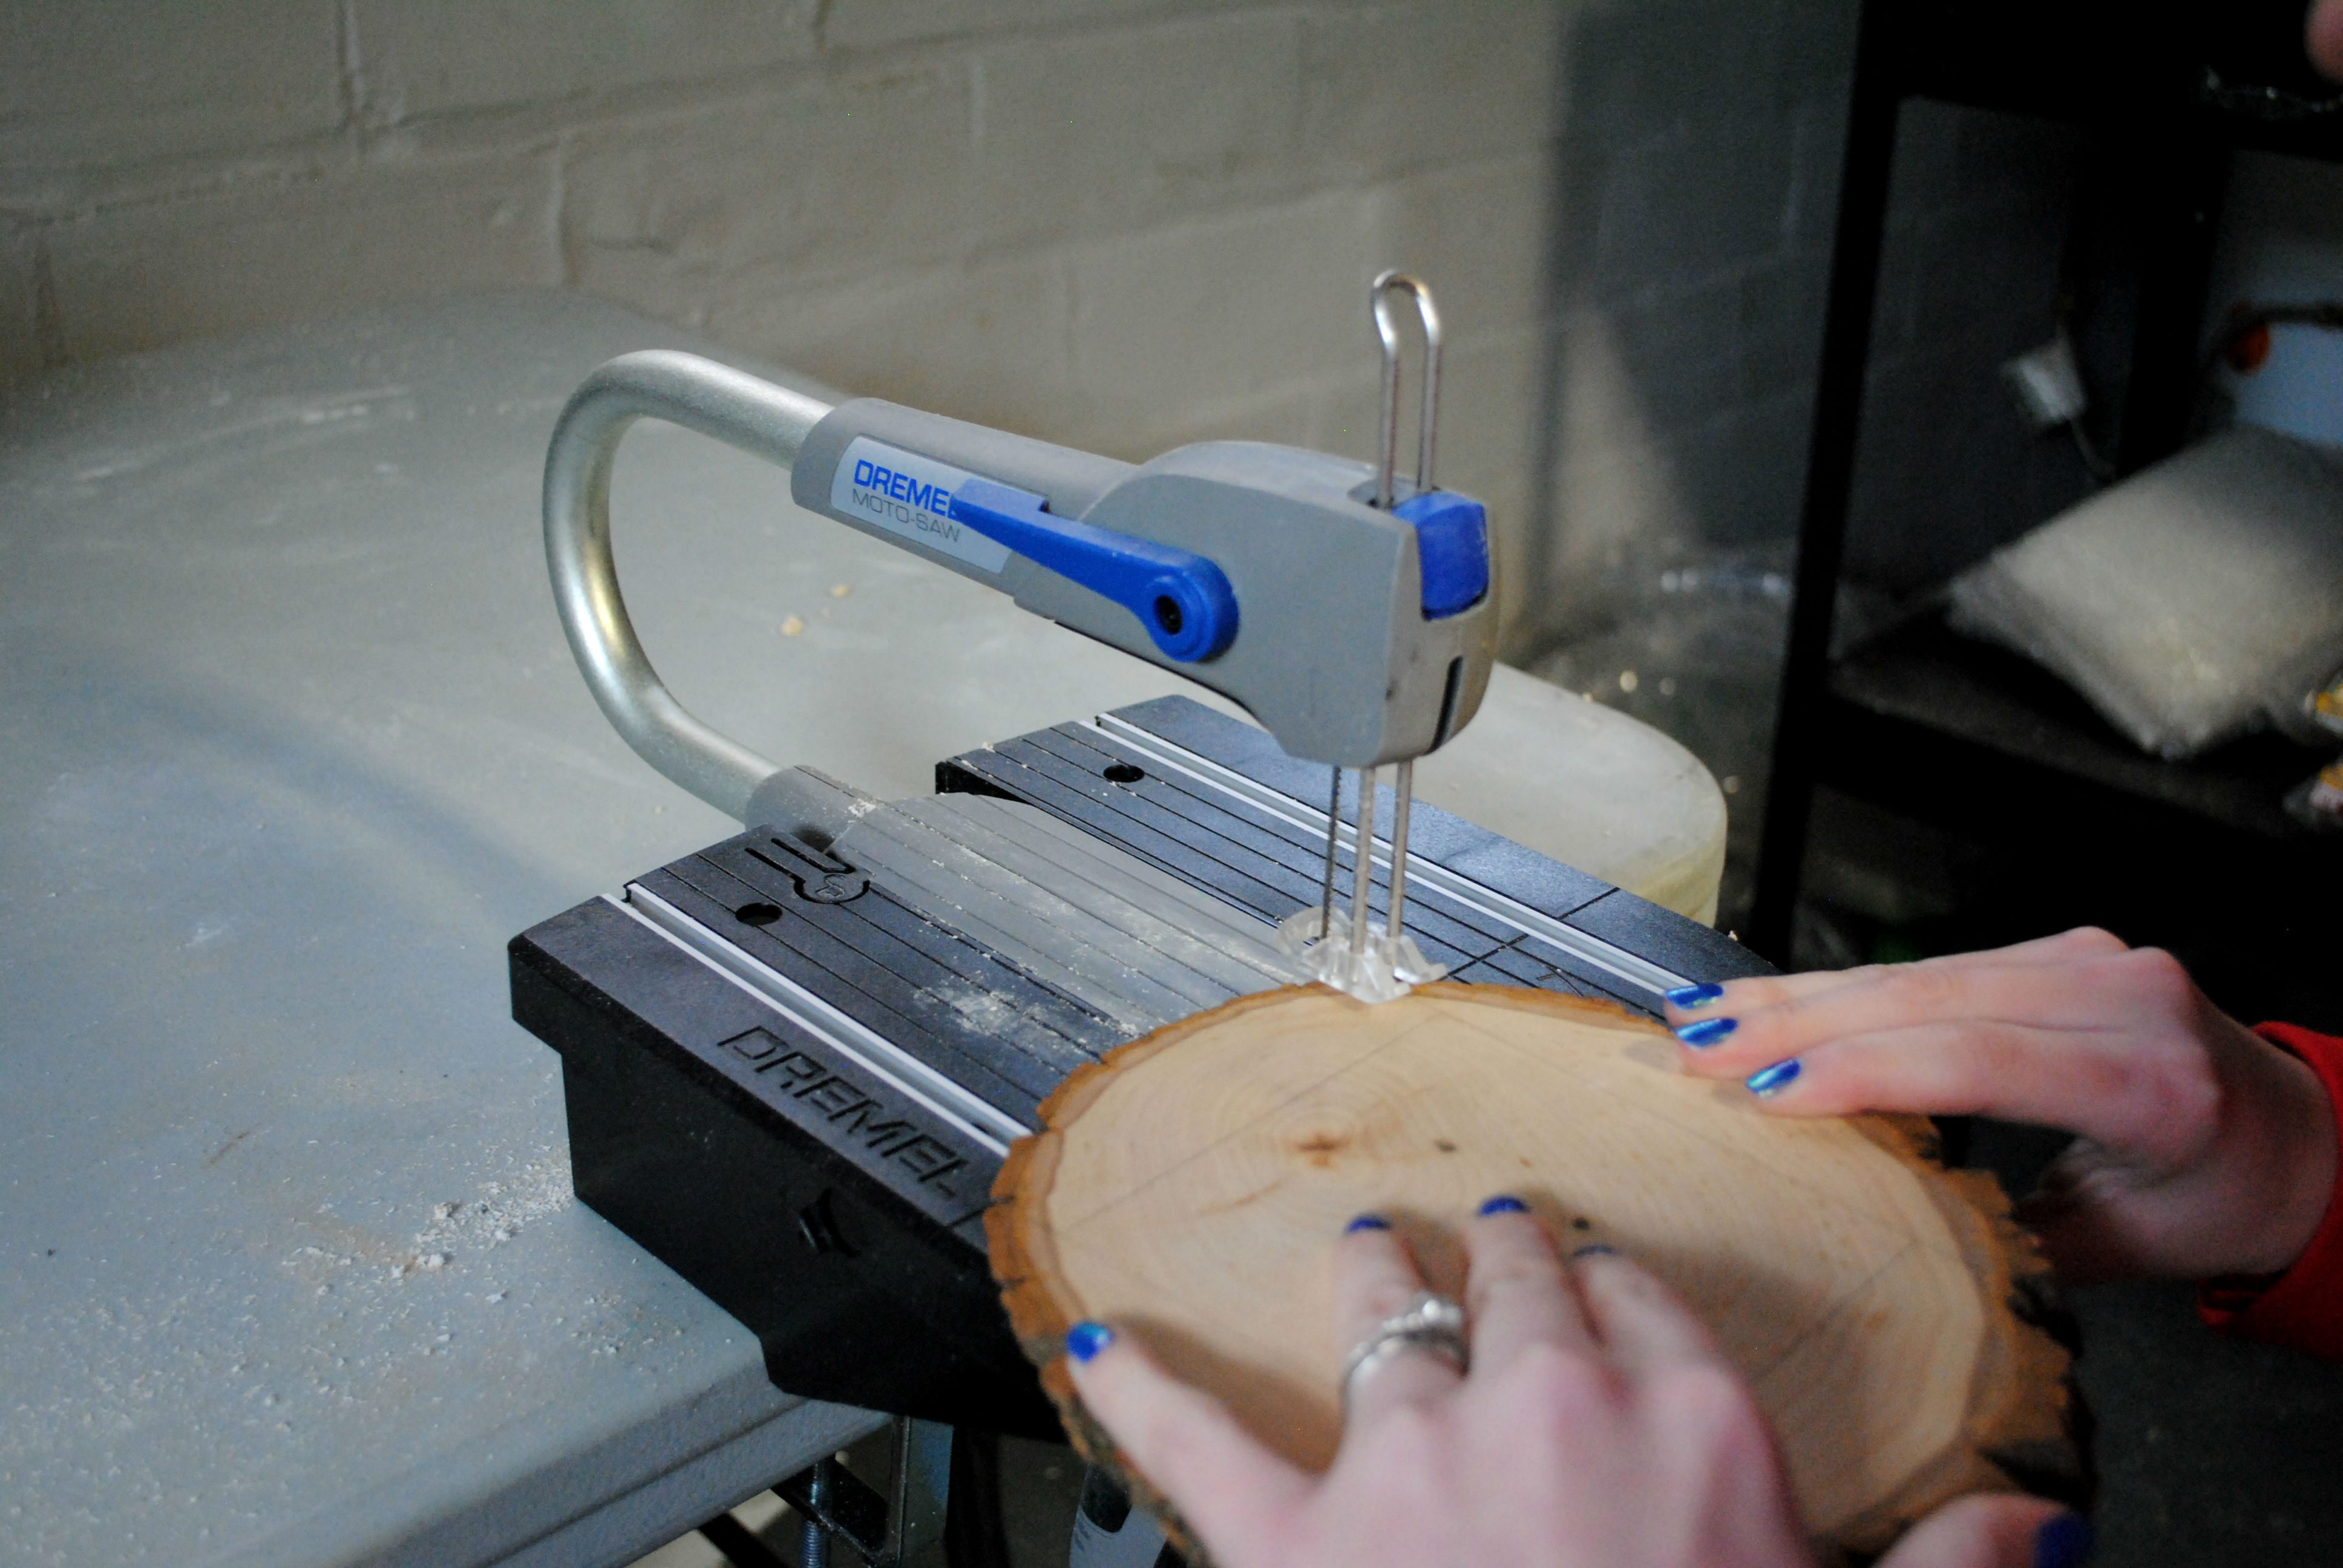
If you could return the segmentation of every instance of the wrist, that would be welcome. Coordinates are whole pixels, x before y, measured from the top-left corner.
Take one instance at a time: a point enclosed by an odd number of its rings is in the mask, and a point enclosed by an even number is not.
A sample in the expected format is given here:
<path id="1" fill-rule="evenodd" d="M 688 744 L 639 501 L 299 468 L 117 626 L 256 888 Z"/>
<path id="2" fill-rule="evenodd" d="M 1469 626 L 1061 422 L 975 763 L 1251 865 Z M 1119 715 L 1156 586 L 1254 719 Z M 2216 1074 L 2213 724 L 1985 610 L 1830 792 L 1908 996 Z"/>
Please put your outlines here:
<path id="1" fill-rule="evenodd" d="M 2246 1188 L 2249 1200 L 2236 1231 L 2238 1257 L 2219 1271 L 2234 1275 L 2278 1275 L 2292 1265 L 2318 1232 L 2335 1199 L 2338 1153 L 2338 1111 L 2320 1075 L 2299 1057 L 2256 1036 L 2249 1069 L 2251 1085 L 2239 1084 L 2239 1100 L 2252 1110 L 2240 1119 L 2233 1142 L 2253 1165 Z"/>

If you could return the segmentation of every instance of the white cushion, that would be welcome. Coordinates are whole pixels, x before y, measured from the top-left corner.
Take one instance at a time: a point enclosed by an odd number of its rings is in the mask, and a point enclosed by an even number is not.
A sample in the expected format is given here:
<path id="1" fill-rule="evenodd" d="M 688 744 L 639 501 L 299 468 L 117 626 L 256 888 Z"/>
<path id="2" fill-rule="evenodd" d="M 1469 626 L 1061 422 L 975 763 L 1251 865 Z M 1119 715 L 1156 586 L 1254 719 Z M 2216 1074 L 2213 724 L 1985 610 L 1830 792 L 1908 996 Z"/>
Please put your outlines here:
<path id="1" fill-rule="evenodd" d="M 2115 725 L 2147 751 L 2182 759 L 2270 721 L 2298 730 L 2306 695 L 2343 664 L 2343 455 L 2288 436 L 2242 425 L 2211 437 L 2080 503 L 1960 576 L 1951 587 L 1952 625 L 2027 655 L 2074 685 Z"/>

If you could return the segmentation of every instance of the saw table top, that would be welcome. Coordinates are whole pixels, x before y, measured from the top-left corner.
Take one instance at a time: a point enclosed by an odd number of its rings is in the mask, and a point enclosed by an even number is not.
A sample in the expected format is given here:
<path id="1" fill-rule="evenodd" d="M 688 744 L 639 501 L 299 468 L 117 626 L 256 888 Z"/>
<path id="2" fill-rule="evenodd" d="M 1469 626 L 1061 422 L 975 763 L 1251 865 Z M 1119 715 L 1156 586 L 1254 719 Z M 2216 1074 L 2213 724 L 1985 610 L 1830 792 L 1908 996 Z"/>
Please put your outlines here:
<path id="1" fill-rule="evenodd" d="M 873 1424 L 872 1417 L 774 1392 L 750 1334 L 570 1198 L 557 1060 L 508 1020 L 503 946 L 511 932 L 731 829 L 631 756 L 593 708 L 559 638 L 537 524 L 542 453 L 560 403 L 596 363 L 629 348 L 710 347 L 608 305 L 543 292 L 434 302 L 65 371 L 18 399 L 0 425 L 0 893 L 12 913 L 0 944 L 9 1016 L 0 1040 L 1 1340 L 0 1563 L 622 1562 Z M 929 793 L 936 762 L 970 748 L 1177 689 L 1177 678 L 1028 617 L 999 597 L 789 506 L 785 473 L 656 425 L 630 438 L 616 479 L 617 529 L 637 622 L 675 690 L 721 729 L 891 799 Z M 1679 748 L 1619 715 L 1564 697 L 1572 725 L 1525 757 L 1547 690 L 1503 670 L 1476 727 L 1424 777 L 1424 796 L 1680 910 L 1712 901 L 1724 823 L 1714 784 Z M 1519 778 L 1463 765 L 1483 736 Z"/>

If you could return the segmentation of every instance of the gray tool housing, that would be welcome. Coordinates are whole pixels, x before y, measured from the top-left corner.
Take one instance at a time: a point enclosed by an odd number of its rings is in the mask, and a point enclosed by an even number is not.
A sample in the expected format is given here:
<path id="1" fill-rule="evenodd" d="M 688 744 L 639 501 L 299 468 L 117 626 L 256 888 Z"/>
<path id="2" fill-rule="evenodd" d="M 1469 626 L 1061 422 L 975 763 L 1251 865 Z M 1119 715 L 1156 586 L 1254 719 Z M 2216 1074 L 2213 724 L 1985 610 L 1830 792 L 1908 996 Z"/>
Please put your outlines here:
<path id="1" fill-rule="evenodd" d="M 692 794 L 743 822 L 775 824 L 825 844 L 859 814 L 855 800 L 809 767 L 785 767 L 697 719 L 661 682 L 625 608 L 613 551 L 609 479 L 626 432 L 643 417 L 671 421 L 791 469 L 794 497 L 801 505 L 1004 592 L 1030 609 L 1228 695 L 1258 718 L 1291 757 L 1358 768 L 1426 754 L 1464 727 L 1483 699 L 1493 651 L 1497 583 L 1493 568 L 1480 600 L 1439 619 L 1423 616 L 1415 527 L 1366 502 L 1376 481 L 1366 466 L 1292 448 L 1230 441 L 1183 447 L 1140 467 L 870 399 L 837 406 L 692 355 L 649 350 L 619 357 L 591 372 L 561 412 L 547 455 L 542 507 L 548 570 L 565 635 L 597 704 L 637 753 Z M 1226 578 L 1238 606 L 1238 631 L 1215 658 L 1188 663 L 1162 654 L 1130 609 L 988 539 L 971 536 L 938 549 L 918 529 L 887 526 L 837 505 L 839 468 L 858 439 L 893 448 L 912 467 L 928 464 L 1041 496 L 1051 513 L 1211 558 Z"/>
<path id="2" fill-rule="evenodd" d="M 1467 609 L 1433 620 L 1423 616 L 1416 531 L 1411 524 L 1369 504 L 1374 479 L 1369 465 L 1275 444 L 1221 440 L 1179 447 L 1139 467 L 867 397 L 839 405 L 812 427 L 792 467 L 792 497 L 801 507 L 844 522 L 1011 596 L 1021 607 L 1199 682 L 1239 702 L 1295 758 L 1354 768 L 1407 759 L 1431 752 L 1470 721 L 1483 696 L 1495 645 L 1497 584 Z M 1240 605 L 1236 638 L 1218 658 L 1188 664 L 1163 656 L 1131 610 L 1019 555 L 994 571 L 831 505 L 839 466 L 860 437 L 1046 498 L 1051 513 L 1208 557 L 1225 573 Z"/>

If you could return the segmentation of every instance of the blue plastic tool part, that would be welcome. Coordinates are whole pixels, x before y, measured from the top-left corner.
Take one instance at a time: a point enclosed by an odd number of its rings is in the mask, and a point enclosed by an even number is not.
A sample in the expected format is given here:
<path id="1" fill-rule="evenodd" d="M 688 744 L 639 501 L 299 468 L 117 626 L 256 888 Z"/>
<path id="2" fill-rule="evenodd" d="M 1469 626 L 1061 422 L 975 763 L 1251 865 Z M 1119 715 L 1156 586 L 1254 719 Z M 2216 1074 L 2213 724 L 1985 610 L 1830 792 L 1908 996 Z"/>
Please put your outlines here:
<path id="1" fill-rule="evenodd" d="M 1414 525 L 1418 534 L 1423 612 L 1426 618 L 1440 618 L 1461 612 L 1482 600 L 1491 583 L 1485 509 L 1480 502 L 1454 492 L 1433 490 L 1409 498 L 1393 508 L 1393 515 Z"/>
<path id="2" fill-rule="evenodd" d="M 1162 653 L 1179 662 L 1196 662 L 1215 657 L 1230 647 L 1239 628 L 1237 598 L 1220 567 L 1206 557 L 1046 512 L 1045 498 L 981 478 L 966 481 L 950 496 L 950 518 L 1132 611 Z"/>

